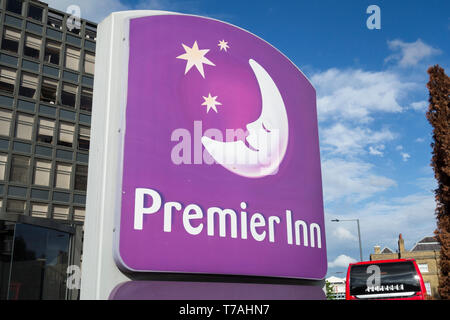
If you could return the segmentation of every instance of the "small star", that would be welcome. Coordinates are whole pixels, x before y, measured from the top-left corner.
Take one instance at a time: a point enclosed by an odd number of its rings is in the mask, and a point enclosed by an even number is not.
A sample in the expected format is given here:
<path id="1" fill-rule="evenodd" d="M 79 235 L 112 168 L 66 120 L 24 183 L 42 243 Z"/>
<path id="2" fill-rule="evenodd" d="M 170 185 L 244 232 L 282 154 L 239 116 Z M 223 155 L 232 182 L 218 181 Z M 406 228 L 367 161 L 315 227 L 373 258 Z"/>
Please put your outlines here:
<path id="1" fill-rule="evenodd" d="M 212 109 L 217 113 L 218 113 L 216 106 L 221 105 L 222 105 L 220 102 L 216 101 L 217 97 L 218 96 L 212 97 L 210 92 L 208 97 L 204 97 L 203 95 L 203 99 L 205 100 L 202 104 L 202 105 L 207 106 L 207 114 L 211 108 Z"/>
<path id="2" fill-rule="evenodd" d="M 176 58 L 181 59 L 187 60 L 186 68 L 185 70 L 185 74 L 195 65 L 198 71 L 199 71 L 203 78 L 205 78 L 203 64 L 211 65 L 212 67 L 216 65 L 204 56 L 208 53 L 210 49 L 204 49 L 200 50 L 196 40 L 191 48 L 183 44 L 182 45 L 186 52 Z"/>
<path id="3" fill-rule="evenodd" d="M 224 40 L 220 40 L 218 46 L 220 47 L 220 51 L 225 50 L 223 51 L 227 52 L 227 49 L 230 48 L 228 44 L 229 43 Z"/>

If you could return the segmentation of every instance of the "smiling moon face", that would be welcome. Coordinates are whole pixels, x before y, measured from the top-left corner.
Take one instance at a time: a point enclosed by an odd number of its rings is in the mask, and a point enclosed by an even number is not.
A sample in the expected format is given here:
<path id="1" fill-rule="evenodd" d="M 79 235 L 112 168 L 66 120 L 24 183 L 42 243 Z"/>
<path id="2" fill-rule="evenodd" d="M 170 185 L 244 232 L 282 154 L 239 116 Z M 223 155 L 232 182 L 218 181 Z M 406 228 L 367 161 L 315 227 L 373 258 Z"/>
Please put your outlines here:
<path id="1" fill-rule="evenodd" d="M 281 95 L 276 85 L 273 80 L 264 68 L 255 61 L 250 58 L 249 63 L 255 75 L 259 85 L 262 99 L 262 109 L 261 114 L 257 120 L 247 125 L 248 136 L 246 137 L 245 142 L 241 140 L 227 142 L 217 141 L 205 136 L 201 139 L 203 145 L 216 162 L 220 164 L 229 171 L 241 176 L 251 178 L 257 178 L 276 174 L 286 152 L 288 141 L 288 119 L 284 103 Z"/>

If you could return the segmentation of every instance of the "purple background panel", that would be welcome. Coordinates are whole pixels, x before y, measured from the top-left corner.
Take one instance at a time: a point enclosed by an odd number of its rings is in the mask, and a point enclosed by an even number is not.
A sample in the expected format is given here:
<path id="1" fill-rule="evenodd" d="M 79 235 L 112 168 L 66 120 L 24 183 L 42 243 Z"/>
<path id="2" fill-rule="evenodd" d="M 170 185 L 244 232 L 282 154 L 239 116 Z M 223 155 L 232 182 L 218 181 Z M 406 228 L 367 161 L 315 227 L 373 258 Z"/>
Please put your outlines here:
<path id="1" fill-rule="evenodd" d="M 240 283 L 201 282 L 161 281 L 130 281 L 119 284 L 111 293 L 109 299 L 112 300 L 326 300 L 325 294 L 322 288 L 316 285 L 292 285 L 270 284 Z"/>
<path id="2" fill-rule="evenodd" d="M 137 271 L 151 271 L 249 275 L 316 279 L 325 277 L 327 267 L 315 89 L 295 65 L 277 50 L 261 39 L 241 29 L 219 21 L 199 17 L 179 15 L 165 15 L 139 18 L 130 20 L 130 43 L 122 190 L 122 203 L 118 251 L 120 268 Z M 249 59 L 254 59 L 268 72 L 276 84 L 285 103 L 289 124 L 289 141 L 286 154 L 277 174 L 259 178 L 246 178 L 232 173 L 218 164 L 174 164 L 171 160 L 171 150 L 178 142 L 171 141 L 171 133 L 178 128 L 186 128 L 194 139 L 194 121 L 202 121 L 203 132 L 209 128 L 226 129 L 241 129 L 258 118 L 261 112 L 261 94 L 257 80 L 249 64 Z M 206 210 L 210 207 L 231 208 L 238 213 L 238 231 L 241 201 L 246 201 L 249 220 L 253 213 L 261 213 L 266 219 L 270 216 L 279 216 L 282 221 L 275 229 L 275 243 L 254 240 L 248 230 L 248 239 L 219 237 L 216 223 L 215 237 L 206 234 Z M 184 207 L 189 204 L 197 204 L 204 210 L 203 231 L 195 236 L 188 234 L 182 225 L 182 212 L 174 212 L 172 219 L 172 232 L 163 232 L 163 210 L 144 216 L 143 230 L 133 230 L 135 188 L 155 189 L 162 197 L 163 202 L 172 201 L 180 202 Z M 292 211 L 293 220 L 301 219 L 308 224 L 316 223 L 320 226 L 322 247 L 288 245 L 284 212 L 288 209 Z M 185 75 L 186 60 L 175 58 L 185 53 L 182 43 L 191 48 L 196 40 L 200 49 L 211 49 L 206 55 L 216 66 L 204 65 L 205 79 L 200 75 L 195 66 Z M 217 113 L 201 105 L 209 92 L 222 103 Z M 226 53 L 218 47 L 218 42 L 224 39 L 230 46 Z"/>

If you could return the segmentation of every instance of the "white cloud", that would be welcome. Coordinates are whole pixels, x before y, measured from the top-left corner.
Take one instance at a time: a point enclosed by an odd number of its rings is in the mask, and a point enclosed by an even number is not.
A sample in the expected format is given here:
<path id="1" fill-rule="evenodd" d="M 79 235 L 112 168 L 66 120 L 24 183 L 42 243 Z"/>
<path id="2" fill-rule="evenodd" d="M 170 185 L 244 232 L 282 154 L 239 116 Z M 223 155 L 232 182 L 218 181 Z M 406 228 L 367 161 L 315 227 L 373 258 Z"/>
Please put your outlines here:
<path id="1" fill-rule="evenodd" d="M 409 248 L 423 236 L 432 235 L 436 227 L 435 211 L 436 205 L 433 193 L 430 191 L 427 192 L 407 195 L 402 197 L 397 197 L 386 200 L 379 200 L 366 203 L 363 207 L 357 210 L 359 213 L 354 212 L 348 213 L 354 217 L 359 217 L 361 229 L 362 241 L 366 248 L 372 249 L 374 245 L 378 244 L 395 248 L 399 233 L 402 233 Z M 384 243 L 379 243 L 381 238 Z"/>
<path id="2" fill-rule="evenodd" d="M 384 145 L 381 145 L 377 146 L 373 146 L 375 147 L 370 146 L 369 149 L 369 154 L 377 156 L 383 156 L 383 152 L 380 150 L 384 150 L 385 148 L 385 146 Z"/>
<path id="3" fill-rule="evenodd" d="M 340 119 L 341 120 L 351 120 L 366 123 L 373 119 L 372 117 L 374 113 L 381 112 L 393 113 L 400 112 L 404 109 L 401 105 L 401 101 L 416 84 L 405 81 L 396 73 L 388 71 L 375 72 L 351 69 L 343 70 L 333 68 L 326 71 L 314 74 L 311 79 L 317 90 L 318 97 L 317 101 L 319 121 Z"/>
<path id="4" fill-rule="evenodd" d="M 346 229 L 342 227 L 337 227 L 333 232 L 333 236 L 338 239 L 341 240 L 357 240 L 356 236 Z"/>
<path id="5" fill-rule="evenodd" d="M 411 158 L 410 154 L 403 152 L 401 152 L 402 159 L 405 163 L 406 162 Z"/>
<path id="6" fill-rule="evenodd" d="M 338 123 L 330 127 L 321 130 L 321 142 L 323 149 L 331 154 L 347 155 L 351 156 L 366 153 L 365 148 L 370 145 L 379 144 L 376 146 L 371 146 L 369 149 L 369 153 L 373 155 L 382 155 L 383 145 L 379 145 L 381 142 L 390 141 L 395 138 L 395 134 L 387 129 L 383 129 L 380 131 L 374 131 L 368 128 L 358 127 L 350 127 L 340 123 Z"/>
<path id="7" fill-rule="evenodd" d="M 326 202 L 332 202 L 341 199 L 350 199 L 354 203 L 370 197 L 377 193 L 384 191 L 391 187 L 396 185 L 395 181 L 386 177 L 372 173 L 373 165 L 362 161 L 348 161 L 337 158 L 332 159 L 325 159 L 322 163 L 324 198 Z"/>
<path id="8" fill-rule="evenodd" d="M 355 259 L 343 254 L 341 254 L 333 261 L 332 262 L 328 262 L 328 266 L 329 268 L 340 267 L 347 268 L 350 263 L 354 263 L 358 261 Z"/>
<path id="9" fill-rule="evenodd" d="M 391 50 L 397 52 L 391 55 L 385 59 L 386 62 L 392 60 L 397 61 L 400 67 L 405 67 L 417 65 L 421 61 L 426 58 L 435 55 L 440 54 L 442 51 L 424 43 L 421 39 L 409 43 L 398 39 L 396 40 L 388 41 L 388 45 Z"/>
<path id="10" fill-rule="evenodd" d="M 426 101 L 416 101 L 418 102 L 413 102 L 410 104 L 410 108 L 416 111 L 423 112 L 427 111 L 429 103 Z"/>

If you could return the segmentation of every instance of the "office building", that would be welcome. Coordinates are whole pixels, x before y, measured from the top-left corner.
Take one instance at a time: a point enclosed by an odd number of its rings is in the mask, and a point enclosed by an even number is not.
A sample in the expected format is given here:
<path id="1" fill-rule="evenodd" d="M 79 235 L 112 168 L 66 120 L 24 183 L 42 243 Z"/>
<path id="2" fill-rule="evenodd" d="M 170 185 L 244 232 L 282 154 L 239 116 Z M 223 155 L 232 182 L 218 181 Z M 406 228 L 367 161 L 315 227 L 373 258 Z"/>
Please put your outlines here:
<path id="1" fill-rule="evenodd" d="M 96 24 L 50 8 L 44 2 L 24 0 L 0 0 L 0 33 L 1 37 L 0 58 L 0 299 L 77 299 L 78 290 L 68 290 L 66 284 L 68 265 L 80 265 L 87 180 L 96 38 Z"/>

